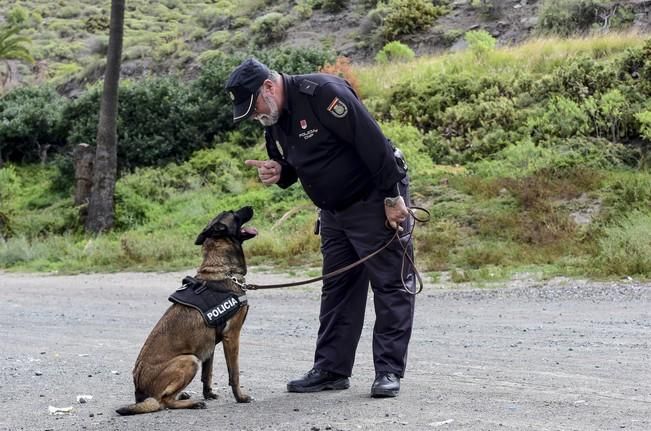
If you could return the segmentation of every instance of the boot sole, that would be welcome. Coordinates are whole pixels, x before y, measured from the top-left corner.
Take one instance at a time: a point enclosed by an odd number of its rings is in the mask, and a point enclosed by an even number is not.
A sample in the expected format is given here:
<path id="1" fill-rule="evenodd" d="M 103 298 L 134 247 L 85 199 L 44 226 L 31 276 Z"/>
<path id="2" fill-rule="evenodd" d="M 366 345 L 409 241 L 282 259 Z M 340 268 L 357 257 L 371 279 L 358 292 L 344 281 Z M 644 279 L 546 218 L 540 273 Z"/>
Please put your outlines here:
<path id="1" fill-rule="evenodd" d="M 399 389 L 395 390 L 377 390 L 377 389 L 372 391 L 371 396 L 371 397 L 376 398 L 387 398 L 396 397 L 399 393 Z"/>
<path id="2" fill-rule="evenodd" d="M 304 387 L 293 385 L 287 384 L 287 392 L 304 393 L 317 392 L 325 390 L 341 390 L 348 389 L 350 385 L 349 378 L 344 378 L 346 379 L 341 379 L 330 382 L 322 383 L 323 384 L 308 387 Z"/>

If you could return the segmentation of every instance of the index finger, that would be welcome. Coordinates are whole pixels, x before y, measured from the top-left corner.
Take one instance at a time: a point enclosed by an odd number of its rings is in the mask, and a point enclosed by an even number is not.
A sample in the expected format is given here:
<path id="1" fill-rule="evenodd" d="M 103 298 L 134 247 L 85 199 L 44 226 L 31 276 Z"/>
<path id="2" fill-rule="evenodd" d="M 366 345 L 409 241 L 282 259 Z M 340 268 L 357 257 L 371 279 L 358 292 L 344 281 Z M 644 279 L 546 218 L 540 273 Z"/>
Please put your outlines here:
<path id="1" fill-rule="evenodd" d="M 256 160 L 245 160 L 245 165 L 254 167 L 261 168 L 263 167 L 265 162 L 264 161 Z"/>

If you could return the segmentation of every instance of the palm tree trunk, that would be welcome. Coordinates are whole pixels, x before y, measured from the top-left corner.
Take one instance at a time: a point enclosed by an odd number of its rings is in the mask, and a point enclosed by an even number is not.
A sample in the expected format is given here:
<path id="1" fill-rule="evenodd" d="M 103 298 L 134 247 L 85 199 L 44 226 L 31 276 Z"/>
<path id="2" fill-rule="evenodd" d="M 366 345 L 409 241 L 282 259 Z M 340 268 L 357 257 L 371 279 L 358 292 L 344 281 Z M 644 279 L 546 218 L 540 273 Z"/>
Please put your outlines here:
<path id="1" fill-rule="evenodd" d="M 111 0 L 110 32 L 107 61 L 100 111 L 97 136 L 92 190 L 88 210 L 88 215 L 85 225 L 86 231 L 97 233 L 112 229 L 114 222 L 114 194 L 117 171 L 117 124 L 118 90 L 123 39 L 125 0 Z"/>

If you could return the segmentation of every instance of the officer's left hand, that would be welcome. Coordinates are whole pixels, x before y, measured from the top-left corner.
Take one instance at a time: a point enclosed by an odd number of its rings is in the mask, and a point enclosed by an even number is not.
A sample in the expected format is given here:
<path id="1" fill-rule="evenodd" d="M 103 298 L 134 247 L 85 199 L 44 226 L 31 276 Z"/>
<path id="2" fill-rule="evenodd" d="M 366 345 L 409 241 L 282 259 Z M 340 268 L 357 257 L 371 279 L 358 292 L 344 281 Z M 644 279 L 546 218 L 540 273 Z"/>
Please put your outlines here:
<path id="1" fill-rule="evenodd" d="M 400 196 L 397 200 L 394 206 L 389 206 L 385 204 L 385 213 L 388 224 L 392 229 L 396 230 L 403 231 L 403 228 L 399 225 L 406 220 L 409 215 L 404 199 Z"/>

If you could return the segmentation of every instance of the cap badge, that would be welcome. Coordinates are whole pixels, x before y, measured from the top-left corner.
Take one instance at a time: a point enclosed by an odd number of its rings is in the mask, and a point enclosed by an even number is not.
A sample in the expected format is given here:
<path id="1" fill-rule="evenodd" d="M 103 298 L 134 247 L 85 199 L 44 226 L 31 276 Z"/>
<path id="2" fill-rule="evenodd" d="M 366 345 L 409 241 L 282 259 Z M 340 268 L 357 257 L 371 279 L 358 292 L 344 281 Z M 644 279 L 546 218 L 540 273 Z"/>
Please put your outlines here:
<path id="1" fill-rule="evenodd" d="M 348 112 L 348 107 L 337 97 L 335 97 L 328 107 L 327 111 L 337 118 L 342 118 L 346 116 Z"/>
<path id="2" fill-rule="evenodd" d="M 301 119 L 303 120 L 300 120 L 300 125 L 303 130 L 305 130 L 307 127 L 307 121 L 305 119 Z"/>
<path id="3" fill-rule="evenodd" d="M 235 96 L 233 92 L 229 92 L 229 95 L 232 101 L 236 100 L 235 99 Z"/>

